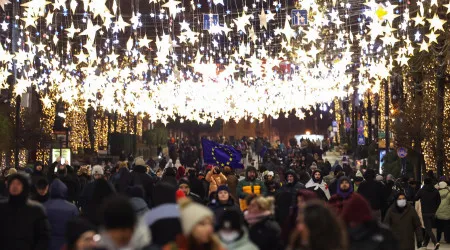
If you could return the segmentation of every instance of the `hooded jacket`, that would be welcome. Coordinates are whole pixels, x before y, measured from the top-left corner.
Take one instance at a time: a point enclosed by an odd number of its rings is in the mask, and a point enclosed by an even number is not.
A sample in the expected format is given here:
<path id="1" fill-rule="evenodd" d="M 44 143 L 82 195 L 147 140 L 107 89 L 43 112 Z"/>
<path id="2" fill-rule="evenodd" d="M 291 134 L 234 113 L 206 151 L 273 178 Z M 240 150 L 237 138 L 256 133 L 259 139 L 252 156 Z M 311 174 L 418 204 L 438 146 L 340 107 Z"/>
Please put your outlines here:
<path id="1" fill-rule="evenodd" d="M 80 213 L 75 205 L 65 200 L 67 197 L 67 188 L 65 184 L 61 181 L 59 179 L 55 179 L 50 187 L 50 200 L 44 203 L 44 206 L 46 210 L 51 228 L 51 237 L 50 246 L 49 250 L 60 250 L 63 245 L 64 245 L 65 241 L 66 223 L 75 217 Z"/>
<path id="2" fill-rule="evenodd" d="M 436 213 L 436 217 L 441 220 L 450 220 L 450 191 L 445 182 L 445 188 L 440 189 L 439 192 L 441 198 L 441 202 L 438 209 Z"/>
<path id="3" fill-rule="evenodd" d="M 416 201 L 420 200 L 421 204 L 422 212 L 422 214 L 435 214 L 438 209 L 441 202 L 441 197 L 439 191 L 431 184 L 425 184 L 417 193 L 415 197 Z"/>
<path id="4" fill-rule="evenodd" d="M 315 181 L 314 176 L 316 172 L 322 173 L 318 170 L 314 170 L 316 171 L 313 171 L 311 179 L 306 183 L 305 187 L 308 189 L 313 191 L 317 193 L 320 198 L 326 199 L 327 202 L 330 198 L 330 192 L 328 188 L 328 185 L 323 181 L 323 177 L 321 174 L 321 178 L 320 180 L 316 180 Z"/>
<path id="5" fill-rule="evenodd" d="M 352 197 L 353 193 L 353 185 L 350 179 L 351 178 L 345 177 L 347 176 L 342 176 L 337 182 L 337 193 L 332 196 L 331 197 L 329 201 L 330 206 L 334 209 L 339 216 L 342 212 L 344 207 L 344 202 Z M 341 191 L 340 185 L 344 180 L 348 181 L 350 185 L 349 186 L 349 190 L 346 192 L 342 190 Z"/>
<path id="6" fill-rule="evenodd" d="M 394 203 L 387 212 L 384 221 L 385 224 L 389 226 L 394 235 L 399 242 L 399 250 L 415 250 L 415 234 L 416 230 L 421 226 L 420 220 L 415 210 L 411 205 L 407 204 L 405 208 L 400 211 Z"/>
<path id="7" fill-rule="evenodd" d="M 0 213 L 4 216 L 0 216 L 0 240 L 2 249 L 15 250 L 49 250 L 50 232 L 50 228 L 44 208 L 38 202 L 28 201 L 28 198 L 30 191 L 30 180 L 24 175 L 19 173 L 10 176 L 8 180 L 8 187 L 13 180 L 19 180 L 23 186 L 23 190 L 21 194 L 17 196 L 10 196 L 8 202 L 0 203 Z"/>
<path id="8" fill-rule="evenodd" d="M 265 185 L 262 181 L 258 180 L 256 175 L 254 180 L 249 180 L 248 175 L 249 171 L 253 171 L 257 174 L 256 168 L 254 167 L 247 167 L 244 180 L 239 181 L 237 188 L 237 192 L 238 196 L 240 199 L 240 207 L 242 211 L 246 210 L 247 206 L 245 199 L 250 194 L 260 195 L 265 196 L 267 195 L 267 190 Z"/>

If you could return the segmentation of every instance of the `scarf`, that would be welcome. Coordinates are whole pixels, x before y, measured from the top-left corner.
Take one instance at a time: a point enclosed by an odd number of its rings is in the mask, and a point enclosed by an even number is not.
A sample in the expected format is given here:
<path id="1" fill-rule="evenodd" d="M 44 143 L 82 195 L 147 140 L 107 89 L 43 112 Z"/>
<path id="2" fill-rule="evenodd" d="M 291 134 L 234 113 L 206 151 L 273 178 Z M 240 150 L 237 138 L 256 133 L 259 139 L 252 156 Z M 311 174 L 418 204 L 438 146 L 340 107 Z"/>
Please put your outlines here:
<path id="1" fill-rule="evenodd" d="M 244 217 L 246 221 L 247 221 L 249 225 L 253 225 L 261 221 L 268 216 L 272 214 L 271 213 L 270 211 L 266 211 L 254 214 L 252 214 L 247 211 L 244 213 Z"/>

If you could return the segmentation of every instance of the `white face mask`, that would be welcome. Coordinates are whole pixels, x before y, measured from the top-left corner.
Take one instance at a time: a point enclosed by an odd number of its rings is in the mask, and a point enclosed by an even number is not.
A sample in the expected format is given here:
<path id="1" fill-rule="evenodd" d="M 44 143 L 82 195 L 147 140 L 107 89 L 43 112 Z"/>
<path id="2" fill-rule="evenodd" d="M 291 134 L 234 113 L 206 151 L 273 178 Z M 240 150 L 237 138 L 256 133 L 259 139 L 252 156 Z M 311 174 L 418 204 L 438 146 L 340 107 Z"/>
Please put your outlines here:
<path id="1" fill-rule="evenodd" d="M 407 203 L 407 201 L 403 199 L 404 200 L 397 200 L 397 206 L 401 208 L 405 207 Z"/>
<path id="2" fill-rule="evenodd" d="M 226 243 L 232 242 L 236 240 L 239 236 L 239 232 L 237 231 L 226 232 L 224 231 L 219 231 L 219 235 L 223 242 L 224 241 Z"/>

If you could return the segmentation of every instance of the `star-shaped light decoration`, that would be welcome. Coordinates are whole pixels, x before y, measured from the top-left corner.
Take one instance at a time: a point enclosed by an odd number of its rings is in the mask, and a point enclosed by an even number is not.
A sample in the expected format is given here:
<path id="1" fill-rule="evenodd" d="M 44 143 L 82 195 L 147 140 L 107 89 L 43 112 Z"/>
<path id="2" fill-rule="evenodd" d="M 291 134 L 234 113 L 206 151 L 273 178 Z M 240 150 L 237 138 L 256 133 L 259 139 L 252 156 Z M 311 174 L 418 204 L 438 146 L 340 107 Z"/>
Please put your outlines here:
<path id="1" fill-rule="evenodd" d="M 425 24 L 424 19 L 424 17 L 419 14 L 418 12 L 415 17 L 411 19 L 414 21 L 414 25 L 417 27 L 419 25 L 423 25 Z"/>
<path id="2" fill-rule="evenodd" d="M 443 25 L 446 23 L 446 20 L 444 20 L 440 19 L 438 15 L 435 13 L 433 17 L 426 20 L 430 23 L 430 30 L 432 30 L 436 31 L 440 30 L 444 31 Z"/>
<path id="3" fill-rule="evenodd" d="M 191 30 L 189 26 L 189 23 L 186 22 L 186 20 L 184 20 L 178 24 L 180 24 L 180 31 Z"/>
<path id="4" fill-rule="evenodd" d="M 267 16 L 264 10 L 265 9 L 261 9 L 261 14 L 259 14 L 260 28 L 264 28 L 263 27 L 267 30 Z"/>
<path id="5" fill-rule="evenodd" d="M 51 108 L 52 104 L 52 100 L 50 99 L 48 95 L 45 95 L 45 96 L 41 98 L 41 100 L 43 104 L 44 107 L 47 108 Z"/>
<path id="6" fill-rule="evenodd" d="M 246 29 L 244 28 L 248 25 L 250 25 L 250 19 L 251 15 L 248 15 L 243 12 L 243 14 L 239 17 L 237 19 L 233 19 L 234 23 L 235 23 L 237 28 L 237 32 L 242 31 L 246 34 Z"/>
<path id="7" fill-rule="evenodd" d="M 93 15 L 94 20 L 99 15 L 103 18 L 105 18 L 105 13 L 111 13 L 106 5 L 106 0 L 93 0 L 89 3 L 89 7 Z M 87 9 L 87 7 L 84 8 Z"/>
<path id="8" fill-rule="evenodd" d="M 2 31 L 3 30 L 4 31 L 8 30 L 9 24 L 10 23 L 7 23 L 4 19 L 2 23 L 0 23 Z"/>
<path id="9" fill-rule="evenodd" d="M 28 88 L 31 87 L 31 81 L 27 79 L 21 78 L 19 79 L 17 79 L 17 83 L 14 86 L 14 92 L 16 96 L 19 95 L 23 95 L 21 94 L 26 93 Z"/>
<path id="10" fill-rule="evenodd" d="M 79 54 L 74 56 L 78 58 L 78 63 L 76 64 L 79 64 L 83 62 L 88 63 L 88 54 L 83 54 L 85 53 L 81 50 Z"/>
<path id="11" fill-rule="evenodd" d="M 65 10 L 66 6 L 66 1 L 68 0 L 55 0 L 53 4 L 54 10 L 59 10 L 60 8 L 64 8 Z"/>
<path id="12" fill-rule="evenodd" d="M 147 38 L 146 34 L 145 33 L 144 37 L 138 40 L 139 41 L 139 45 L 141 48 L 145 47 L 149 48 L 148 44 L 151 42 L 152 42 L 152 40 Z"/>
<path id="13" fill-rule="evenodd" d="M 8 0 L 0 0 L 0 6 L 4 11 L 5 9 L 5 5 L 12 3 Z"/>
<path id="14" fill-rule="evenodd" d="M 177 5 L 178 5 L 182 2 L 174 0 L 169 0 L 169 1 L 162 5 L 162 7 L 168 8 L 169 12 L 173 19 L 174 17 L 175 19 L 177 12 Z"/>
<path id="15" fill-rule="evenodd" d="M 429 39 L 429 44 L 430 44 L 434 43 L 432 42 L 437 43 L 437 37 L 441 34 L 437 34 L 432 31 L 431 30 L 429 34 L 426 34 L 426 35 Z"/>
<path id="16" fill-rule="evenodd" d="M 14 55 L 10 54 L 9 51 L 4 50 L 2 45 L 0 43 L 0 62 L 6 63 L 10 63 L 14 57 Z"/>
<path id="17" fill-rule="evenodd" d="M 429 50 L 429 44 L 423 40 L 420 46 L 419 52 L 425 51 L 428 52 Z"/>
<path id="18" fill-rule="evenodd" d="M 119 15 L 118 19 L 115 23 L 115 24 L 120 31 L 124 32 L 126 27 L 130 26 L 130 24 L 124 21 L 122 17 L 122 15 Z"/>
<path id="19" fill-rule="evenodd" d="M 92 20 L 90 19 L 88 19 L 87 24 L 87 28 L 80 33 L 79 35 L 81 36 L 86 35 L 84 36 L 88 36 L 88 38 L 91 42 L 92 43 L 94 42 L 97 32 L 101 27 L 98 25 L 93 25 Z"/>
<path id="20" fill-rule="evenodd" d="M 76 28 L 78 29 L 75 29 L 73 24 L 72 22 L 70 27 L 65 29 L 67 31 L 67 35 L 68 37 L 73 39 L 75 33 L 81 32 L 80 31 L 80 29 Z"/>
<path id="21" fill-rule="evenodd" d="M 24 27 L 26 28 L 30 26 L 37 28 L 36 27 L 35 21 L 39 18 L 37 17 L 36 17 L 28 15 L 27 17 L 21 18 L 20 19 L 25 22 Z"/>
<path id="22" fill-rule="evenodd" d="M 289 44 L 290 44 L 291 38 L 295 38 L 296 36 L 295 30 L 292 29 L 290 25 L 290 23 L 288 19 L 285 20 L 285 25 L 283 29 L 282 28 L 282 32 L 285 36 L 288 43 Z"/>

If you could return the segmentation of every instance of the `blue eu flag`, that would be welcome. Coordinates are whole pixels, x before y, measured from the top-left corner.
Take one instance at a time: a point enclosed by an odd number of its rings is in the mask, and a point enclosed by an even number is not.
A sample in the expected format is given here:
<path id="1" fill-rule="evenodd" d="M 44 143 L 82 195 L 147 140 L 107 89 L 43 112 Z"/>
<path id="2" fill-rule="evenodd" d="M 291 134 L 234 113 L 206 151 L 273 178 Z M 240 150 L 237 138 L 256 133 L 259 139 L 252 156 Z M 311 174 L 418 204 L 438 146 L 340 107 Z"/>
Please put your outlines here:
<path id="1" fill-rule="evenodd" d="M 243 165 L 240 163 L 242 156 L 241 152 L 237 150 L 232 146 L 224 145 L 205 139 L 202 139 L 202 143 L 203 151 L 204 162 L 208 164 L 212 164 L 220 167 L 229 166 L 233 168 L 243 168 Z"/>

